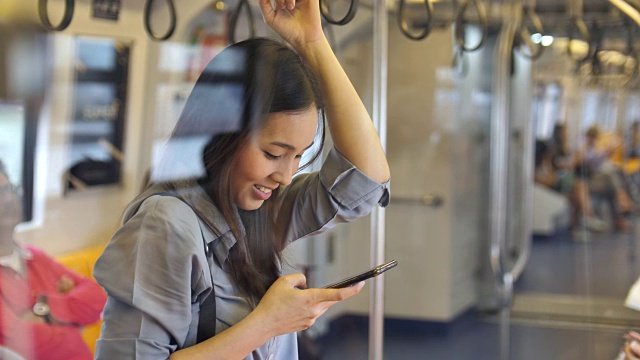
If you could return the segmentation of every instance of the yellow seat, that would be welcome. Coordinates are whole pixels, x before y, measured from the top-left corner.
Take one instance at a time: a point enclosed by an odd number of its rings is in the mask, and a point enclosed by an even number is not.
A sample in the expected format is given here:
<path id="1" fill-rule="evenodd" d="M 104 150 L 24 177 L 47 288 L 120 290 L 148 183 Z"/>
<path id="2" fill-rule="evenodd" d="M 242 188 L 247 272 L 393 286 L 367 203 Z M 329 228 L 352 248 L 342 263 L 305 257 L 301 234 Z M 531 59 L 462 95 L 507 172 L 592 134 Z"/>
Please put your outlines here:
<path id="1" fill-rule="evenodd" d="M 99 245 L 62 255 L 57 257 L 57 260 L 68 268 L 81 275 L 95 280 L 93 277 L 93 268 L 96 261 L 103 251 L 105 246 L 103 245 Z M 100 334 L 100 330 L 102 323 L 102 319 L 94 324 L 84 327 L 82 334 L 83 339 L 93 354 L 95 354 L 95 348 L 96 342 Z"/>

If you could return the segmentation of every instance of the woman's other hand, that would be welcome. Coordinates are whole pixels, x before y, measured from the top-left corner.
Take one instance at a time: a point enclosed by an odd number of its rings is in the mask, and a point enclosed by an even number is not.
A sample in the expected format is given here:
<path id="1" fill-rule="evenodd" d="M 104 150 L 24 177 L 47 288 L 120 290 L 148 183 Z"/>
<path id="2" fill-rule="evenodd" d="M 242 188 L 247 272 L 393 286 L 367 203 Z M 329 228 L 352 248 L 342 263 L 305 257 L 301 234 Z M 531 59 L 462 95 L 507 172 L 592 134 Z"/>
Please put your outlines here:
<path id="1" fill-rule="evenodd" d="M 63 275 L 59 280 L 56 285 L 57 289 L 57 292 L 61 294 L 65 294 L 69 292 L 75 288 L 75 283 L 72 278 L 68 277 L 70 276 Z"/>
<path id="2" fill-rule="evenodd" d="M 31 311 L 26 311 L 20 316 L 21 320 L 28 322 L 42 324 L 46 324 L 45 318 L 37 315 L 36 315 Z"/>
<path id="3" fill-rule="evenodd" d="M 324 39 L 324 34 L 322 28 L 318 0 L 273 0 L 276 8 L 274 9 L 271 4 L 271 0 L 260 0 L 260 7 L 265 23 L 286 41 L 293 46 L 296 51 L 301 51 L 306 44 Z"/>
<path id="4" fill-rule="evenodd" d="M 623 349 L 625 356 L 625 360 L 640 360 L 640 335 L 636 332 L 632 331 L 625 335 L 625 337 L 627 340 Z"/>
<path id="5" fill-rule="evenodd" d="M 318 288 L 306 289 L 306 278 L 301 274 L 293 274 L 280 277 L 269 289 L 258 305 L 255 311 L 263 314 L 264 326 L 275 336 L 307 329 L 315 323 L 316 319 L 325 313 L 328 309 L 339 301 L 346 299 L 359 293 L 364 286 L 363 282 L 346 288 L 338 289 L 324 289 Z"/>

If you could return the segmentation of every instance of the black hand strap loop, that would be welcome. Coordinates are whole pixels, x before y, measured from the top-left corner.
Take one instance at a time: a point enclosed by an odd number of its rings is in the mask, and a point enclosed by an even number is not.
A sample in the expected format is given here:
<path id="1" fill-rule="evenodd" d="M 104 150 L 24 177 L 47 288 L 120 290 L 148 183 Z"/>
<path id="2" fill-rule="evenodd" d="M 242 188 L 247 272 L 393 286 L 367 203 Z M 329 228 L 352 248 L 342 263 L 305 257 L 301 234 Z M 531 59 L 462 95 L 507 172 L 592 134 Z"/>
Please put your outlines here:
<path id="1" fill-rule="evenodd" d="M 62 31 L 66 29 L 70 24 L 72 20 L 74 12 L 75 4 L 75 0 L 65 0 L 65 8 L 62 20 L 58 25 L 54 26 L 50 21 L 47 8 L 48 4 L 48 0 L 38 0 L 38 9 L 39 17 L 43 25 L 47 30 L 52 31 Z"/>
<path id="2" fill-rule="evenodd" d="M 173 0 L 166 0 L 169 9 L 170 19 L 169 28 L 164 35 L 160 36 L 156 36 L 151 28 L 151 17 L 152 7 L 154 0 L 146 0 L 144 8 L 144 26 L 146 31 L 150 38 L 156 41 L 162 41 L 166 40 L 172 36 L 176 28 L 177 20 L 176 10 L 174 5 Z"/>
<path id="3" fill-rule="evenodd" d="M 538 34 L 543 35 L 544 31 L 543 25 L 541 20 L 539 17 L 531 7 L 525 7 L 523 10 L 523 19 L 518 33 L 520 38 L 521 46 L 518 48 L 521 55 L 531 60 L 536 60 L 542 55 L 544 47 L 541 42 L 536 45 L 538 46 L 531 45 L 531 33 L 528 29 L 526 23 L 528 19 L 533 27 L 533 31 Z M 529 47 L 530 53 L 525 52 L 523 49 L 524 46 Z"/>
<path id="4" fill-rule="evenodd" d="M 567 43 L 567 53 L 571 58 L 577 62 L 582 62 L 588 60 L 592 54 L 592 37 L 588 27 L 583 18 L 579 16 L 573 16 L 570 21 L 569 34 L 569 39 Z M 586 54 L 583 56 L 576 56 L 572 47 L 573 41 L 575 39 L 575 35 L 576 28 L 583 39 L 583 40 L 588 46 Z"/>
<path id="5" fill-rule="evenodd" d="M 347 12 L 343 17 L 339 19 L 335 19 L 329 14 L 330 12 L 329 8 L 327 4 L 327 0 L 320 0 L 319 4 L 322 17 L 329 23 L 333 25 L 344 25 L 350 22 L 355 16 L 358 8 L 359 0 L 349 0 L 349 8 Z"/>
<path id="6" fill-rule="evenodd" d="M 464 0 L 457 12 L 454 23 L 454 32 L 457 45 L 465 52 L 472 52 L 478 50 L 485 42 L 488 36 L 489 19 L 488 18 L 487 10 L 484 5 L 480 0 Z M 471 1 L 475 6 L 482 32 L 480 40 L 475 46 L 468 46 L 466 43 L 464 28 L 466 24 L 464 17 L 464 15 Z"/>
<path id="7" fill-rule="evenodd" d="M 229 44 L 236 44 L 236 33 L 238 21 L 243 8 L 246 12 L 247 19 L 249 28 L 249 38 L 254 38 L 256 32 L 254 19 L 250 4 L 249 4 L 248 0 L 239 0 L 236 6 L 232 12 L 229 20 L 229 24 L 228 39 Z"/>
<path id="8" fill-rule="evenodd" d="M 421 40 L 427 37 L 431 31 L 433 26 L 433 6 L 430 0 L 423 0 L 424 9 L 426 13 L 426 21 L 422 30 L 415 35 L 411 30 L 412 26 L 408 22 L 405 16 L 405 12 L 406 4 L 407 0 L 399 0 L 399 4 L 397 12 L 397 22 L 399 26 L 402 33 L 408 38 L 412 40 Z"/>

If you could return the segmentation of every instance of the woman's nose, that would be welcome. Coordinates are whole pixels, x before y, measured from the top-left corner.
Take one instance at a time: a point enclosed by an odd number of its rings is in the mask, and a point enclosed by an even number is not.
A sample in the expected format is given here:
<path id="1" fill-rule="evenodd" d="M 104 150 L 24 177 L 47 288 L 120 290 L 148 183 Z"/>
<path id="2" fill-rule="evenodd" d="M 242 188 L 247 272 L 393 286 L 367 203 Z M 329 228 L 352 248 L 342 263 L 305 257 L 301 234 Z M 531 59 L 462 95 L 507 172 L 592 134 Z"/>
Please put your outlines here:
<path id="1" fill-rule="evenodd" d="M 292 175 L 290 172 L 286 171 L 280 171 L 280 170 L 275 172 L 272 176 L 273 180 L 275 181 L 281 186 L 285 187 L 289 185 L 292 181 Z"/>
<path id="2" fill-rule="evenodd" d="M 291 184 L 293 176 L 297 170 L 298 165 L 298 161 L 294 161 L 290 163 L 288 162 L 283 162 L 273 174 L 272 177 L 274 181 L 278 182 L 281 186 L 285 187 Z"/>

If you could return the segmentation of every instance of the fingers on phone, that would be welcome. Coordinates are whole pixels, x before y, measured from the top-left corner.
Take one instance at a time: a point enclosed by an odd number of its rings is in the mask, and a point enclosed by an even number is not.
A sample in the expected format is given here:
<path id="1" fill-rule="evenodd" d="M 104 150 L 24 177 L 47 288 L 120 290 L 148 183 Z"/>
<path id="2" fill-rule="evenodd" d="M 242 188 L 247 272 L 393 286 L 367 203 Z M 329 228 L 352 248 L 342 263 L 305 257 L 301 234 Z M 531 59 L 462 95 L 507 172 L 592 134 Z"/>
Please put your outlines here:
<path id="1" fill-rule="evenodd" d="M 364 285 L 364 282 L 359 282 L 347 287 L 336 289 L 331 289 L 334 295 L 330 300 L 337 301 L 341 301 L 351 297 L 359 293 Z"/>
<path id="2" fill-rule="evenodd" d="M 305 289 L 307 286 L 306 277 L 301 273 L 295 273 L 293 274 L 285 275 L 281 277 L 282 281 L 286 281 L 286 283 L 288 286 L 300 289 Z"/>

